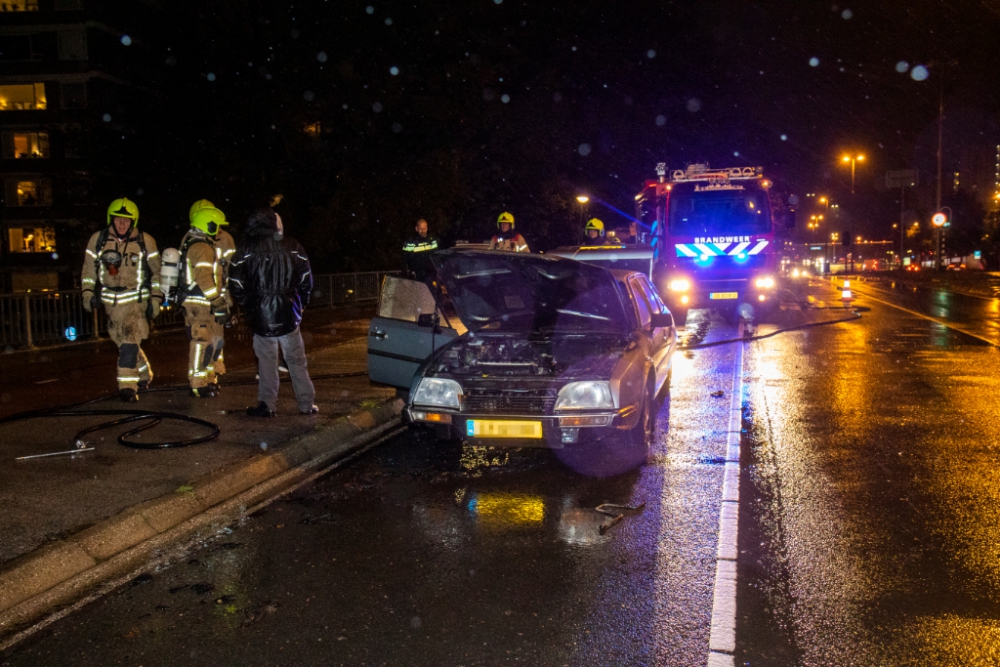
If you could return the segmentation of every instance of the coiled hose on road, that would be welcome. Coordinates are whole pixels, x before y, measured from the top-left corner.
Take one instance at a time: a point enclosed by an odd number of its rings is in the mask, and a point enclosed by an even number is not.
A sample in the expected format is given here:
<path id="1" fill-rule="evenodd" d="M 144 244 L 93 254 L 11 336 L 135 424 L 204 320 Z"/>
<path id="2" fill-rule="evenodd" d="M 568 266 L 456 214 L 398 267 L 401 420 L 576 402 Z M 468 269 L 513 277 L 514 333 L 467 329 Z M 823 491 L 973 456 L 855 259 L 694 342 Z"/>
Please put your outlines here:
<path id="1" fill-rule="evenodd" d="M 104 410 L 79 410 L 82 406 L 92 405 L 119 396 L 113 393 L 83 402 L 60 407 L 20 412 L 0 419 L 0 425 L 13 422 L 39 418 L 126 415 L 123 417 L 88 427 L 78 432 L 73 439 L 74 445 L 82 452 L 85 436 L 97 431 L 135 422 L 148 421 L 119 435 L 116 441 L 121 445 L 132 448 L 149 450 L 184 447 L 211 441 L 220 435 L 222 428 L 210 421 L 177 413 L 156 411 L 124 409 Z M 161 442 L 138 442 L 131 437 L 158 425 L 165 420 L 174 420 L 191 423 L 209 430 L 208 434 L 184 440 Z M 312 376 L 313 381 L 366 376 L 365 371 L 346 373 L 335 373 Z M 187 384 L 146 389 L 142 393 L 188 390 Z M 225 387 L 257 384 L 257 379 L 224 383 Z M 283 378 L 282 382 L 288 382 L 289 378 Z M 69 451 L 60 453 L 73 453 L 74 449 Z"/>

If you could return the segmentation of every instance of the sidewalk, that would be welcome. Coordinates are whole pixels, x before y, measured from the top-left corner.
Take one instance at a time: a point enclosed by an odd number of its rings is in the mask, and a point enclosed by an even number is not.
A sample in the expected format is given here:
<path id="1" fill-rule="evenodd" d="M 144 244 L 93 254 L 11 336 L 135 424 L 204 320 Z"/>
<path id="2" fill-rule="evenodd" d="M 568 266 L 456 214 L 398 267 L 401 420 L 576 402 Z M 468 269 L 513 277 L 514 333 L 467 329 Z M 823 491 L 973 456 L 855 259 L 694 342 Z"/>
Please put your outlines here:
<path id="1" fill-rule="evenodd" d="M 226 375 L 220 397 L 208 400 L 191 398 L 183 390 L 142 393 L 139 405 L 109 400 L 85 407 L 89 409 L 138 408 L 184 414 L 214 422 L 222 428 L 217 440 L 178 449 L 141 450 L 120 446 L 114 438 L 132 426 L 126 425 L 90 434 L 85 440 L 97 450 L 71 456 L 14 461 L 14 457 L 72 449 L 73 434 L 87 426 L 111 420 L 114 416 L 52 417 L 0 425 L 0 455 L 5 473 L 0 478 L 0 584 L 0 616 L 30 598 L 276 476 L 319 457 L 329 458 L 349 441 L 399 415 L 399 406 L 391 389 L 372 386 L 365 375 L 323 379 L 324 375 L 363 373 L 366 368 L 366 341 L 357 322 L 348 342 L 316 348 L 308 346 L 310 374 L 315 378 L 320 415 L 303 416 L 297 412 L 290 383 L 283 381 L 276 419 L 247 418 L 245 408 L 256 403 L 255 367 L 245 366 Z M 205 432 L 195 424 L 165 422 L 139 436 L 152 441 L 187 439 Z M 0 635 L 11 628 L 0 619 Z"/>

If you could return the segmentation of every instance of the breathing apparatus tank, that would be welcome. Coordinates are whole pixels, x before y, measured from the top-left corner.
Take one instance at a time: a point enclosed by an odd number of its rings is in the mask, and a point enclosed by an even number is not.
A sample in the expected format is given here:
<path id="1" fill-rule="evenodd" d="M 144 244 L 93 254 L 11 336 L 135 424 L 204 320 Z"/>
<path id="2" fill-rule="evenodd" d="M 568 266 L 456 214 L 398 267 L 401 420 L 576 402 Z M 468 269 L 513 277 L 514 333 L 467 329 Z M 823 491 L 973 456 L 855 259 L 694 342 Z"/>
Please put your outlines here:
<path id="1" fill-rule="evenodd" d="M 179 275 L 181 255 L 177 249 L 173 248 L 167 248 L 163 250 L 161 257 L 161 273 L 160 280 L 161 288 L 165 294 L 166 302 L 171 302 L 175 297 L 179 279 Z"/>

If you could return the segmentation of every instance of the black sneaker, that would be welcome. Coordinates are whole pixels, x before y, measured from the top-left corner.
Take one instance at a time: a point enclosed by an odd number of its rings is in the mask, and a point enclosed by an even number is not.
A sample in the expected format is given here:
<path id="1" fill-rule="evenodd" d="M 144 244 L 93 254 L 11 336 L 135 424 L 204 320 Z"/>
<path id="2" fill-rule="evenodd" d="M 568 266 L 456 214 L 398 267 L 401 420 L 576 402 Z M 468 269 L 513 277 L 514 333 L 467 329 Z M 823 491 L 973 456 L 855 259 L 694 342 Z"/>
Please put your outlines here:
<path id="1" fill-rule="evenodd" d="M 119 396 L 121 401 L 128 403 L 138 402 L 139 398 L 136 390 L 129 388 L 124 388 L 119 390 Z"/>
<path id="2" fill-rule="evenodd" d="M 268 407 L 265 402 L 260 402 L 257 407 L 247 407 L 246 412 L 247 416 L 269 418 L 276 416 L 276 412 Z"/>
<path id="3" fill-rule="evenodd" d="M 190 396 L 198 398 L 212 398 L 216 395 L 207 387 L 203 387 L 199 388 L 190 388 Z"/>
<path id="4" fill-rule="evenodd" d="M 305 410 L 299 410 L 300 414 L 305 415 L 317 414 L 319 411 L 319 407 L 314 404 Z"/>
<path id="5" fill-rule="evenodd" d="M 148 390 L 150 386 L 150 380 L 140 380 L 138 383 L 138 390 L 143 391 Z"/>
<path id="6" fill-rule="evenodd" d="M 220 388 L 218 383 L 210 383 L 204 388 L 211 392 L 212 396 L 218 396 L 220 393 Z"/>

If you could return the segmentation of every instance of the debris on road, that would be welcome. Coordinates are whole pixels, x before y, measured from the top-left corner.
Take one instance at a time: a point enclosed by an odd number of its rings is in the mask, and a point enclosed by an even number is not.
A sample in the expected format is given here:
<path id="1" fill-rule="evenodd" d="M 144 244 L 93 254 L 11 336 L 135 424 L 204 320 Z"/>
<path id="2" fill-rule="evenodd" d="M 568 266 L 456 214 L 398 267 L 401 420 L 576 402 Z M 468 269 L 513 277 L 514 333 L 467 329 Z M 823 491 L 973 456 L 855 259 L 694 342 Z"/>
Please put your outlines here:
<path id="1" fill-rule="evenodd" d="M 615 510 L 634 511 L 642 510 L 645 505 L 644 501 L 636 506 L 622 505 L 607 503 L 598 506 L 595 510 L 597 512 L 613 518 L 602 523 L 599 528 L 599 534 L 603 535 L 612 527 L 622 520 L 625 516 L 620 511 L 616 512 Z"/>

